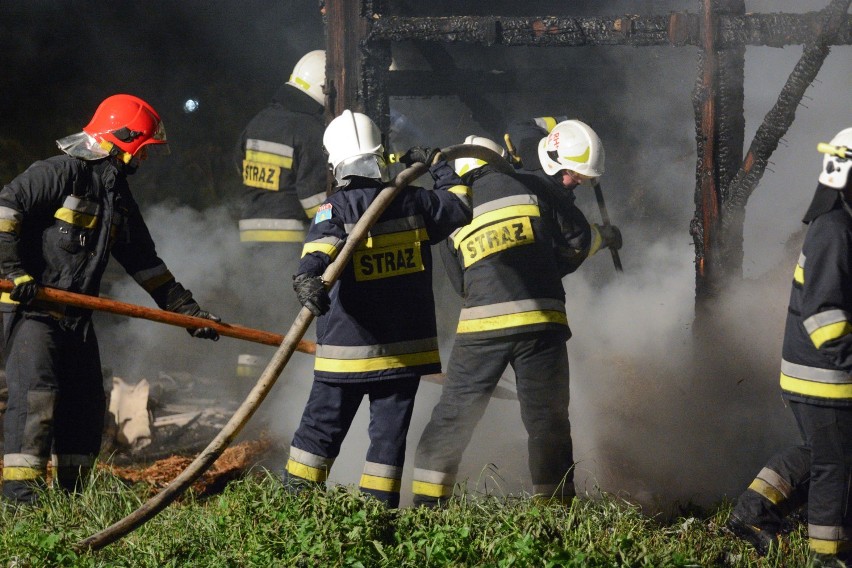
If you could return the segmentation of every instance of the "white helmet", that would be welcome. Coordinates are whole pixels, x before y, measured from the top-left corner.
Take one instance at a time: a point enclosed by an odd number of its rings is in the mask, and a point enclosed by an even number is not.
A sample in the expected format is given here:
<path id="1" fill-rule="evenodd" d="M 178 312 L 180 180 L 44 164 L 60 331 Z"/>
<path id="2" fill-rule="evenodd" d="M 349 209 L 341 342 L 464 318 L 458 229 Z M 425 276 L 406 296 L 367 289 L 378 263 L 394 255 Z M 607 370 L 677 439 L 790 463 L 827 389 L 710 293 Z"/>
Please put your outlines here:
<path id="1" fill-rule="evenodd" d="M 474 135 L 470 135 L 465 139 L 464 144 L 471 144 L 481 146 L 489 149 L 499 154 L 505 159 L 506 153 L 505 149 L 493 141 L 487 138 Z M 454 168 L 460 177 L 470 171 L 485 165 L 486 161 L 474 158 L 459 158 L 454 161 Z"/>
<path id="2" fill-rule="evenodd" d="M 324 50 L 315 50 L 307 53 L 299 60 L 295 66 L 287 84 L 295 87 L 303 91 L 310 96 L 321 105 L 325 105 L 325 96 L 323 91 L 325 80 L 326 55 Z"/>
<path id="3" fill-rule="evenodd" d="M 344 110 L 342 114 L 331 121 L 325 130 L 323 137 L 323 145 L 328 154 L 328 161 L 339 185 L 345 185 L 345 177 L 355 175 L 385 181 L 389 180 L 380 131 L 373 121 L 365 114 Z"/>
<path id="4" fill-rule="evenodd" d="M 846 187 L 849 181 L 850 169 L 852 169 L 852 157 L 842 157 L 838 154 L 849 156 L 852 149 L 852 128 L 846 128 L 838 133 L 831 141 L 829 145 L 835 148 L 830 148 L 831 153 L 826 152 L 823 161 L 823 169 L 818 179 L 820 183 L 826 186 L 837 189 L 842 189 Z M 839 148 L 845 148 L 845 151 L 838 151 Z M 820 148 L 822 151 L 822 144 Z"/>
<path id="5" fill-rule="evenodd" d="M 547 175 L 555 175 L 564 168 L 590 178 L 600 177 L 604 172 L 604 163 L 605 157 L 604 150 L 601 140 L 591 127 L 578 120 L 567 120 L 557 124 L 546 137 L 539 142 L 538 153 L 541 165 Z"/>

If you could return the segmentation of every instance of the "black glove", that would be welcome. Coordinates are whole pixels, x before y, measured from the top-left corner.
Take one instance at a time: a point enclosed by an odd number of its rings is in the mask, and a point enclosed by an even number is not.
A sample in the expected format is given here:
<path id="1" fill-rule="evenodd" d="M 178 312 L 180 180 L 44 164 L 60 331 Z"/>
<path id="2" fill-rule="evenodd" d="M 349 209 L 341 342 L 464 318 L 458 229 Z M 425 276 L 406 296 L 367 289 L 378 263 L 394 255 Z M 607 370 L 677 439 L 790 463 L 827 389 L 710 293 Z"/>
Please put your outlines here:
<path id="1" fill-rule="evenodd" d="M 602 241 L 601 248 L 608 248 L 614 250 L 619 250 L 623 244 L 622 236 L 620 230 L 614 225 L 595 225 L 601 236 Z"/>
<path id="2" fill-rule="evenodd" d="M 28 304 L 33 300 L 34 300 L 39 291 L 39 287 L 36 281 L 28 274 L 24 274 L 13 279 L 14 287 L 10 293 L 10 297 L 12 300 L 24 305 Z"/>
<path id="3" fill-rule="evenodd" d="M 321 276 L 311 276 L 306 273 L 293 276 L 293 287 L 298 299 L 299 303 L 310 310 L 312 314 L 317 317 L 326 313 L 330 307 L 330 297 Z"/>
<path id="4" fill-rule="evenodd" d="M 207 311 L 201 309 L 195 300 L 191 296 L 187 290 L 184 297 L 185 301 L 170 310 L 185 315 L 208 319 L 215 322 L 220 322 L 221 318 Z M 194 337 L 218 341 L 220 336 L 215 329 L 208 327 L 200 328 L 187 328 L 187 332 Z"/>
<path id="5" fill-rule="evenodd" d="M 440 151 L 440 149 L 426 148 L 415 146 L 406 151 L 400 158 L 400 162 L 409 167 L 415 163 L 420 162 L 430 167 L 435 157 Z"/>
<path id="6" fill-rule="evenodd" d="M 194 337 L 197 338 L 209 339 L 214 341 L 218 341 L 220 336 L 216 330 L 210 327 L 204 327 L 200 328 L 195 328 L 187 329 L 188 333 Z M 221 322 L 221 318 L 209 312 L 199 308 L 196 313 L 186 315 L 192 315 L 196 317 L 208 319 L 215 322 Z"/>

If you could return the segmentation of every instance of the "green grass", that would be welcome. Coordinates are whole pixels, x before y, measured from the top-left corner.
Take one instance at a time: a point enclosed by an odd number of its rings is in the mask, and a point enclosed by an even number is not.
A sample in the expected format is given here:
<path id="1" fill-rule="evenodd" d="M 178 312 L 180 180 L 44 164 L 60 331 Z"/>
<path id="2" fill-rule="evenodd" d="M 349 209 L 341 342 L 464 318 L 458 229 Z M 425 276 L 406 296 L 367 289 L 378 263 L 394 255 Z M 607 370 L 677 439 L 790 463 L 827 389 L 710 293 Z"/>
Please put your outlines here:
<path id="1" fill-rule="evenodd" d="M 575 500 L 571 506 L 536 502 L 520 497 L 464 495 L 442 510 L 413 508 L 391 510 L 344 487 L 289 496 L 272 473 L 262 472 L 230 484 L 223 494 L 205 499 L 188 498 L 172 505 L 136 531 L 95 553 L 76 553 L 72 544 L 97 532 L 136 509 L 144 500 L 144 488 L 128 486 L 101 470 L 83 494 L 73 498 L 52 490 L 45 492 L 39 508 L 0 509 L 0 566 L 31 567 L 63 566 L 156 567 L 251 567 L 402 566 L 422 568 L 437 566 L 552 567 L 680 567 L 693 566 L 806 567 L 806 529 L 800 526 L 786 537 L 782 554 L 759 559 L 750 547 L 732 537 L 721 528 L 731 508 L 724 503 L 715 511 L 663 521 L 644 515 L 639 507 L 607 494 Z"/>

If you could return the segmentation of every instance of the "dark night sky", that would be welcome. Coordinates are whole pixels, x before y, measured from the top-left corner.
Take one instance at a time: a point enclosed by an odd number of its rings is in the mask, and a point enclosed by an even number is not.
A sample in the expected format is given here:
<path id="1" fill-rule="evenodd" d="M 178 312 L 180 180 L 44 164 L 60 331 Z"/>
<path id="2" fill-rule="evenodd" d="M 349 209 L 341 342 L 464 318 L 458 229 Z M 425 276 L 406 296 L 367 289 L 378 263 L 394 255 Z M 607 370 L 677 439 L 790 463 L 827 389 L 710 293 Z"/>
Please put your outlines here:
<path id="1" fill-rule="evenodd" d="M 174 177 L 175 169 L 203 172 L 183 182 L 199 186 L 199 192 L 185 193 L 188 203 L 198 205 L 222 189 L 209 178 L 219 173 L 220 160 L 229 160 L 234 141 L 247 120 L 268 101 L 303 52 L 324 47 L 324 33 L 316 0 L 251 0 L 235 2 L 201 0 L 140 2 L 127 0 L 104 2 L 76 0 L 6 0 L 0 4 L 0 64 L 5 84 L 0 94 L 0 181 L 5 182 L 36 159 L 56 153 L 54 139 L 82 129 L 101 100 L 112 93 L 127 92 L 144 98 L 162 114 L 173 152 L 166 160 L 168 175 Z M 191 97 L 201 101 L 198 111 L 188 115 L 181 110 L 185 100 Z M 148 195 L 159 198 L 162 188 Z"/>

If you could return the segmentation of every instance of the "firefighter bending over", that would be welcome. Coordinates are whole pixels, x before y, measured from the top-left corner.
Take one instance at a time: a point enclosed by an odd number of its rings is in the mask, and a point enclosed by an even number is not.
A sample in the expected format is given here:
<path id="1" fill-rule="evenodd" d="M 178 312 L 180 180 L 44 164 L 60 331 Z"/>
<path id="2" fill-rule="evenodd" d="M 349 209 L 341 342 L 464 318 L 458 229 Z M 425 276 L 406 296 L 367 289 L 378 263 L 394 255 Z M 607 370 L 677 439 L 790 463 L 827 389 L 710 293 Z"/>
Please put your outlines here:
<path id="1" fill-rule="evenodd" d="M 158 255 L 149 232 L 129 188 L 127 177 L 135 172 L 150 151 L 169 151 L 161 117 L 148 103 L 134 96 L 121 94 L 104 99 L 83 131 L 56 141 L 63 154 L 36 162 L 0 190 L 0 274 L 13 281 L 16 287 L 0 296 L 0 309 L 4 311 L 5 359 L 9 398 L 5 419 L 3 497 L 17 504 L 35 503 L 52 449 L 58 460 L 56 476 L 60 488 L 78 492 L 100 449 L 105 408 L 105 397 L 98 343 L 89 311 L 36 300 L 40 285 L 97 297 L 110 252 L 162 309 L 219 321 L 217 317 L 201 309 L 190 292 L 177 282 Z M 218 339 L 218 334 L 211 327 L 189 330 L 194 337 Z"/>
<path id="2" fill-rule="evenodd" d="M 564 190 L 560 197 L 540 177 L 526 173 L 508 175 L 479 160 L 462 159 L 454 163 L 465 184 L 471 186 L 474 208 L 473 222 L 455 232 L 440 248 L 448 276 L 463 302 L 442 394 L 422 435 L 416 451 L 413 489 L 415 505 L 434 506 L 451 498 L 462 455 L 505 368 L 511 365 L 515 372 L 522 419 L 528 434 L 529 465 L 535 495 L 562 500 L 573 499 L 573 453 L 569 417 L 569 364 L 566 343 L 570 336 L 561 277 L 576 270 L 588 255 L 592 239 L 589 224 Z M 601 176 L 604 170 L 604 150 L 598 137 L 587 125 L 575 120 L 560 124 L 559 155 L 588 156 L 583 163 L 561 162 L 566 189 L 572 189 L 581 180 Z M 471 136 L 465 141 L 501 151 L 499 146 L 486 138 Z"/>
<path id="3" fill-rule="evenodd" d="M 440 160 L 429 167 L 435 182 L 435 192 L 412 186 L 403 189 L 377 221 L 329 292 L 320 277 L 341 249 L 351 229 L 387 183 L 388 175 L 378 128 L 366 115 L 345 111 L 328 125 L 323 140 L 338 187 L 317 210 L 307 237 L 294 285 L 299 301 L 316 315 L 317 346 L 313 385 L 300 424 L 293 438 L 284 481 L 293 491 L 325 481 L 363 397 L 370 398 L 369 448 L 359 487 L 391 507 L 398 506 L 407 435 L 420 376 L 440 372 L 432 278 L 431 245 L 446 238 L 453 230 L 471 221 L 470 192 L 446 161 Z M 431 163 L 437 152 L 413 148 L 402 158 L 403 163 Z"/>
<path id="4" fill-rule="evenodd" d="M 809 549 L 820 565 L 852 566 L 852 175 L 852 127 L 837 134 L 828 146 L 820 144 L 820 149 L 826 153 L 816 192 L 803 221 L 809 225 L 794 274 L 783 344 L 780 381 L 782 395 L 794 414 L 803 440 L 801 445 L 788 448 L 774 455 L 738 499 L 727 526 L 738 536 L 752 543 L 762 556 L 777 545 L 781 519 L 807 502 Z"/>

